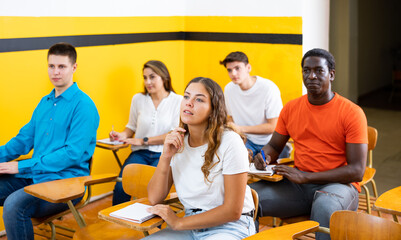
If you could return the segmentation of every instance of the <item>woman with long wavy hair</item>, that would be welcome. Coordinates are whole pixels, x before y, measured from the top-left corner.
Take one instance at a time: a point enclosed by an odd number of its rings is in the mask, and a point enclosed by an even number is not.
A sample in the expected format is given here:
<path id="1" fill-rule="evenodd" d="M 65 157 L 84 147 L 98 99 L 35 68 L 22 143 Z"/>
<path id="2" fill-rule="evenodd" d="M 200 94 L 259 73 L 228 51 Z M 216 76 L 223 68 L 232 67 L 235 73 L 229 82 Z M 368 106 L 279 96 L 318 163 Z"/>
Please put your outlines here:
<path id="1" fill-rule="evenodd" d="M 153 206 L 149 211 L 163 218 L 167 223 L 169 227 L 147 237 L 146 239 L 241 239 L 255 233 L 255 227 L 252 216 L 253 216 L 254 206 L 250 189 L 247 185 L 247 173 L 249 169 L 248 153 L 241 138 L 232 128 L 227 125 L 227 115 L 223 92 L 220 86 L 211 79 L 199 77 L 190 81 L 186 87 L 180 110 L 180 126 L 166 136 L 162 153 L 156 171 L 148 185 L 148 199 Z M 174 182 L 178 197 L 185 208 L 185 217 L 180 218 L 166 205 L 160 204 L 165 198 Z"/>

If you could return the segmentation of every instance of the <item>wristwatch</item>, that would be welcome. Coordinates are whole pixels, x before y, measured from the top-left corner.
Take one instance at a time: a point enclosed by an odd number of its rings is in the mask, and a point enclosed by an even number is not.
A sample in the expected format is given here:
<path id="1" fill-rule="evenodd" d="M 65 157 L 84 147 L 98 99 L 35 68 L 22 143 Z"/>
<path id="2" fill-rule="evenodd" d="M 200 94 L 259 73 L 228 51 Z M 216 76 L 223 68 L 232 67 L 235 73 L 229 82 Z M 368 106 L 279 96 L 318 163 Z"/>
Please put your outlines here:
<path id="1" fill-rule="evenodd" d="M 148 145 L 149 143 L 148 142 L 149 138 L 148 137 L 144 137 L 143 139 L 144 145 Z"/>

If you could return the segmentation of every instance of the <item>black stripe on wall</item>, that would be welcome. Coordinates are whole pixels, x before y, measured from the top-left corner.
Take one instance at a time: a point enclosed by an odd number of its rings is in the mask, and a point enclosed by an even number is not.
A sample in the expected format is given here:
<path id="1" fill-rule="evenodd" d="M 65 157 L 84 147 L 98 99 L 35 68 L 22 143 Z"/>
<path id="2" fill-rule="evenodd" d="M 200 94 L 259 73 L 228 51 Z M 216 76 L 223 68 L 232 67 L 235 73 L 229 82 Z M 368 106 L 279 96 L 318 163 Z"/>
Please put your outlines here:
<path id="1" fill-rule="evenodd" d="M 55 37 L 20 38 L 0 39 L 0 52 L 9 52 L 47 49 L 52 45 L 59 42 L 67 42 L 77 47 L 112 45 L 160 41 L 182 40 L 197 41 L 237 42 L 259 43 L 278 44 L 283 44 L 302 45 L 302 34 L 268 34 L 232 33 L 202 32 L 159 32 L 157 33 L 144 33 L 122 34 L 92 35 L 59 36 Z"/>
<path id="2" fill-rule="evenodd" d="M 227 33 L 205 32 L 186 32 L 186 40 L 199 41 L 237 42 L 260 43 L 279 44 L 283 44 L 302 45 L 302 34 L 262 34 L 252 33 L 254 34 L 248 33 Z"/>

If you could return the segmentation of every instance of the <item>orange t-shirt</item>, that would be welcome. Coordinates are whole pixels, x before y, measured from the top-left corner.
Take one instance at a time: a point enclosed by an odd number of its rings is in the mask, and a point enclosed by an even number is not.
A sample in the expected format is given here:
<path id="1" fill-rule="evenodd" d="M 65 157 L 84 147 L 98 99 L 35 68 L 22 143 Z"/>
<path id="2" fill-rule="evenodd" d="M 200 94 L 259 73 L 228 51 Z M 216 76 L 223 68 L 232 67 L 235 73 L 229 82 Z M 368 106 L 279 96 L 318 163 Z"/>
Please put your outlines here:
<path id="1" fill-rule="evenodd" d="M 281 111 L 275 131 L 280 134 L 290 136 L 294 141 L 295 152 L 294 153 L 294 164 L 299 170 L 309 172 L 320 172 L 325 171 L 343 166 L 347 164 L 346 153 L 346 143 L 368 143 L 366 116 L 361 108 L 347 99 L 335 93 L 335 95 L 331 101 L 323 105 L 313 105 L 309 103 L 306 95 L 291 101 L 287 103 Z M 357 182 L 352 184 L 360 191 L 360 187 Z"/>

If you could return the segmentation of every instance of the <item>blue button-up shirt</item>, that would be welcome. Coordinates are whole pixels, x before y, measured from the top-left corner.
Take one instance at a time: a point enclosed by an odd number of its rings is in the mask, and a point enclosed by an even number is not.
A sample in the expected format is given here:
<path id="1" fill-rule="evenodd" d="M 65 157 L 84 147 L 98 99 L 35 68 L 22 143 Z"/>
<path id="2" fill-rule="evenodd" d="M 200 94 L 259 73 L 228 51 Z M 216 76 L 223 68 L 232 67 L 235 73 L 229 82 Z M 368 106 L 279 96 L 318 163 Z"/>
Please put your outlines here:
<path id="1" fill-rule="evenodd" d="M 15 177 L 26 178 L 32 178 L 34 183 L 66 178 L 89 175 L 89 160 L 94 152 L 96 141 L 96 134 L 99 123 L 99 115 L 95 105 L 88 95 L 87 95 L 79 89 L 76 83 L 75 83 L 56 98 L 54 89 L 50 94 L 42 98 L 35 110 L 30 121 L 20 131 L 17 136 L 13 138 L 5 145 L 0 147 L 0 162 L 9 161 L 16 158 L 21 155 L 29 153 L 32 148 L 34 149 L 32 158 L 18 162 L 18 168 L 19 172 Z"/>

